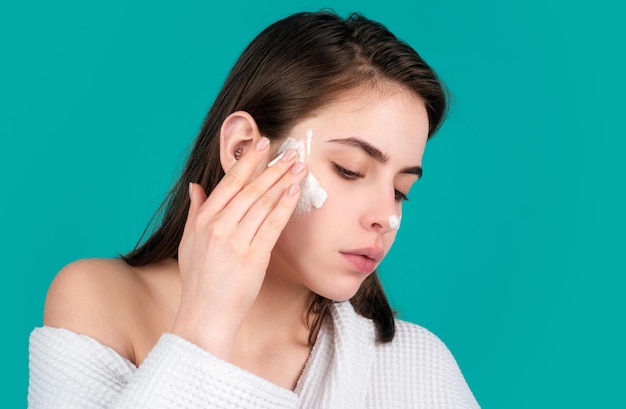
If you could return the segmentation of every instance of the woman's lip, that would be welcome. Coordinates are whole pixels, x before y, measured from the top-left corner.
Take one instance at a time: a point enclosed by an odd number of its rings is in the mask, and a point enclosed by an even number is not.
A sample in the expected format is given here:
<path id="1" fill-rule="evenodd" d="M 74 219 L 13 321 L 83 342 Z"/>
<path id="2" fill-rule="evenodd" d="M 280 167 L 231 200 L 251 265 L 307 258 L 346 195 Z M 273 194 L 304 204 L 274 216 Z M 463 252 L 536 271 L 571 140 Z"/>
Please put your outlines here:
<path id="1" fill-rule="evenodd" d="M 384 255 L 384 250 L 380 248 L 371 246 L 373 247 L 368 247 L 358 248 L 341 251 L 342 253 L 349 254 L 359 255 L 364 256 L 371 259 L 375 262 L 379 262 L 383 259 Z"/>
<path id="2" fill-rule="evenodd" d="M 376 266 L 376 261 L 373 259 L 361 254 L 347 253 L 341 252 L 342 256 L 358 271 L 364 274 L 369 274 L 373 272 Z"/>

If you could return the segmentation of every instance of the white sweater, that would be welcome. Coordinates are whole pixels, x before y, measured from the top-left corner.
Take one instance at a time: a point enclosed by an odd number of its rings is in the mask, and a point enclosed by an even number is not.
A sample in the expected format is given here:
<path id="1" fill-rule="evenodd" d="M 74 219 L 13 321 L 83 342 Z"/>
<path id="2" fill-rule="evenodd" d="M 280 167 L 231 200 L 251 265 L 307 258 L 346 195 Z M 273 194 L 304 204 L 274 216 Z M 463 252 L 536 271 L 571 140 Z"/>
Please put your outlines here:
<path id="1" fill-rule="evenodd" d="M 218 358 L 192 343 L 172 334 L 164 334 L 139 368 L 109 348 L 89 337 L 66 330 L 49 327 L 35 328 L 30 337 L 28 408 L 33 409 L 47 408 L 114 409 L 172 408 L 179 409 L 222 408 L 377 408 L 479 408 L 464 379 L 453 356 L 441 341 L 431 333 L 416 325 L 397 320 L 396 335 L 392 343 L 376 344 L 373 322 L 357 314 L 348 301 L 332 306 L 332 319 L 324 322 L 306 365 L 294 391 L 287 390 Z"/>

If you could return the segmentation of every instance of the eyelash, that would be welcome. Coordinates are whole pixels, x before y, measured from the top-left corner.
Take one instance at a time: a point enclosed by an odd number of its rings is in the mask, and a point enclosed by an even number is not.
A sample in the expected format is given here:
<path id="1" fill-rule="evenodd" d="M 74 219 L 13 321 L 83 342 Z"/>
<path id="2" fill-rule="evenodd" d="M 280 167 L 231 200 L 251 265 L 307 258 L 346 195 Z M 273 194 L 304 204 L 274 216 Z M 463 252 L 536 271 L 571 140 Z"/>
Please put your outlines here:
<path id="1" fill-rule="evenodd" d="M 363 178 L 364 176 L 363 174 L 349 170 L 333 162 L 332 164 L 337 173 L 343 178 L 347 180 L 353 181 L 354 180 Z M 408 201 L 409 199 L 407 195 L 397 190 L 394 190 L 395 194 L 395 201 Z"/>
<path id="2" fill-rule="evenodd" d="M 360 179 L 364 177 L 364 175 L 347 169 L 333 162 L 333 166 L 339 175 L 345 179 L 349 180 L 353 180 Z"/>

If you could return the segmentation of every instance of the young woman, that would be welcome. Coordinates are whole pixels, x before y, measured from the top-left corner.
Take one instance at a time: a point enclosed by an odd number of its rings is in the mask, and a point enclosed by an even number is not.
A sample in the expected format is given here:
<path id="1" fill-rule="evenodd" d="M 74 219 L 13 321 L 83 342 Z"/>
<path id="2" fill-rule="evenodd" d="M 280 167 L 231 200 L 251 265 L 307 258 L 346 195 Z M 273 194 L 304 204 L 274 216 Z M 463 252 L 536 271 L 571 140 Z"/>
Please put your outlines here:
<path id="1" fill-rule="evenodd" d="M 478 406 L 451 354 L 435 336 L 420 327 L 395 319 L 374 271 L 392 245 L 401 220 L 402 202 L 422 172 L 421 163 L 426 141 L 439 127 L 446 111 L 446 96 L 436 75 L 412 48 L 397 39 L 383 26 L 356 14 L 344 19 L 328 12 L 295 14 L 268 27 L 243 51 L 209 112 L 178 183 L 170 193 L 161 223 L 147 240 L 119 260 L 99 259 L 80 260 L 65 267 L 54 280 L 47 295 L 43 327 L 33 330 L 30 341 L 29 408 L 474 408 Z"/>

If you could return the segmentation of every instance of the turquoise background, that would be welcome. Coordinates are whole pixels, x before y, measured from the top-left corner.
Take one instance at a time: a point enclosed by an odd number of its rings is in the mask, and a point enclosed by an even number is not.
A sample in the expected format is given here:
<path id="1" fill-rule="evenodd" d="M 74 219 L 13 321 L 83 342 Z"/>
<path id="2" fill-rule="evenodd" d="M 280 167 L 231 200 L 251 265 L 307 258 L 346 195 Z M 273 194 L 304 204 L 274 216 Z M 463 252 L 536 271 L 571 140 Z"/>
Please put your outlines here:
<path id="1" fill-rule="evenodd" d="M 626 208 L 623 158 L 626 148 L 623 118 L 625 83 L 623 10 L 617 1 L 329 1 L 231 2 L 177 1 L 109 1 L 11 2 L 0 6 L 0 146 L 2 261 L 3 370 L 10 378 L 2 383 L 3 407 L 26 407 L 28 333 L 41 323 L 45 291 L 57 271 L 70 261 L 86 257 L 109 257 L 131 249 L 184 162 L 186 151 L 231 65 L 248 42 L 265 26 L 296 11 L 330 7 L 344 15 L 353 9 L 386 24 L 396 35 L 413 45 L 438 72 L 455 97 L 447 124 L 427 146 L 424 178 L 412 192 L 397 243 L 381 270 L 388 292 L 401 317 L 421 324 L 436 333 L 454 353 L 473 391 L 483 408 L 624 407 L 624 317 Z"/>

